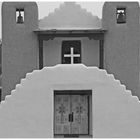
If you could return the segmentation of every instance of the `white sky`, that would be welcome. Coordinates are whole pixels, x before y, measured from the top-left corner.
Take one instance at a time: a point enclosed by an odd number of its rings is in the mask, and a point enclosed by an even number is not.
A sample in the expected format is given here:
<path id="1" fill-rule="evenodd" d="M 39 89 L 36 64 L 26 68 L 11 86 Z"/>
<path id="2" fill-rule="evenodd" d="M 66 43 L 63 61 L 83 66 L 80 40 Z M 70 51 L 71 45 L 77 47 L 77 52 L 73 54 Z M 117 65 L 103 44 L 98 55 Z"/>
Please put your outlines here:
<path id="1" fill-rule="evenodd" d="M 46 1 L 48 2 L 43 1 L 41 2 L 37 1 L 39 14 L 39 19 L 43 18 L 43 17 L 48 15 L 49 13 L 54 11 L 54 9 L 59 7 L 61 3 L 62 4 L 63 2 L 62 1 L 56 2 L 52 1 L 54 2 L 50 2 Z M 104 2 L 103 1 L 101 2 L 90 2 L 92 1 L 84 2 L 78 2 L 80 1 L 76 2 L 81 5 L 81 7 L 86 9 L 87 11 L 93 13 L 91 14 L 96 15 L 101 18 L 102 16 L 102 7 Z M 1 26 L 1 9 L 0 11 L 0 28 Z M 0 39 L 1 37 L 1 27 L 0 29 Z M 0 4 L 0 8 L 2 4 L 2 3 L 1 1 Z"/>

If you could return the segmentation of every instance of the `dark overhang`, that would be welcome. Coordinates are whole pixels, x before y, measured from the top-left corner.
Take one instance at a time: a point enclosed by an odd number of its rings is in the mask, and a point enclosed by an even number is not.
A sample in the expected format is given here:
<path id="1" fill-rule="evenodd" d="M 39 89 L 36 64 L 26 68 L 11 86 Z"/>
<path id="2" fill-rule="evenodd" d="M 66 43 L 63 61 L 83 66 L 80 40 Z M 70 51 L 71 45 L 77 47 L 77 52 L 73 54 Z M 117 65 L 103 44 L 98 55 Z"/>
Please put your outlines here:
<path id="1" fill-rule="evenodd" d="M 54 39 L 56 37 L 88 37 L 89 39 L 102 40 L 104 38 L 104 34 L 105 34 L 107 30 L 103 29 L 64 29 L 66 30 L 62 29 L 58 29 L 42 30 L 38 29 L 38 30 L 33 31 L 38 35 L 39 39 L 45 40 Z"/>

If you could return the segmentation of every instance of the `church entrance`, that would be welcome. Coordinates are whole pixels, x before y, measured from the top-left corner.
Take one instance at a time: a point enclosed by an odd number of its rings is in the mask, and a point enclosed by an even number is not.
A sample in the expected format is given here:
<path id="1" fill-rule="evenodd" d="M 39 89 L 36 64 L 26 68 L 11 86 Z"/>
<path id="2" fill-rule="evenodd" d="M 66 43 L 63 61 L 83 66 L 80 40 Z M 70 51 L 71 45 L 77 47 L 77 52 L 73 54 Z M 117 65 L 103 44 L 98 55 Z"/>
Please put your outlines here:
<path id="1" fill-rule="evenodd" d="M 70 90 L 72 91 L 55 91 L 54 100 L 55 104 L 54 105 L 54 131 L 55 137 L 75 137 L 88 136 L 90 127 L 89 125 L 90 121 L 90 113 L 89 108 L 90 110 L 89 94 L 86 93 L 89 91 Z"/>

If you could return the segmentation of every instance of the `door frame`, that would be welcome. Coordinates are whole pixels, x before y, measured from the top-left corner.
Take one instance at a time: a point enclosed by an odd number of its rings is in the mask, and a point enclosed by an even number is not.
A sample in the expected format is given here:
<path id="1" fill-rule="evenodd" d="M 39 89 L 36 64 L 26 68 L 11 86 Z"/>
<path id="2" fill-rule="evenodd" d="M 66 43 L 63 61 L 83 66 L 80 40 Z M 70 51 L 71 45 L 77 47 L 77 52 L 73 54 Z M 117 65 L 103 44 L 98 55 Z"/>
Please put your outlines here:
<path id="1" fill-rule="evenodd" d="M 55 134 L 54 131 L 55 133 L 54 128 L 53 130 L 54 137 L 59 138 L 64 138 L 62 137 L 67 138 L 77 138 L 81 137 L 86 138 L 92 137 L 92 90 L 54 90 L 54 106 L 55 108 L 55 95 L 88 95 L 88 134 Z M 54 116 L 53 120 L 55 120 L 55 109 L 54 109 L 54 113 L 53 117 Z M 52 122 L 54 122 L 53 124 L 53 128 L 55 127 L 55 121 Z"/>

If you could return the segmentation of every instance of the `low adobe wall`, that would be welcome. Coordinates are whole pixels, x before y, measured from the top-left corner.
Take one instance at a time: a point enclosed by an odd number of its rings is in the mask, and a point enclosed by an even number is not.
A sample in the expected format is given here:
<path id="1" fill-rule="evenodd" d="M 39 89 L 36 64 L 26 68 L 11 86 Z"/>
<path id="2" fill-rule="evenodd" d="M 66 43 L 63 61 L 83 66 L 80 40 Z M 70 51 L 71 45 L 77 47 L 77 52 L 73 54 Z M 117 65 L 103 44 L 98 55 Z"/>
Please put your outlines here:
<path id="1" fill-rule="evenodd" d="M 81 64 L 75 65 L 58 65 L 54 67 L 43 68 L 42 70 L 36 70 L 31 73 L 27 74 L 25 79 L 22 79 L 20 84 L 16 86 L 16 89 L 12 91 L 12 95 L 6 96 L 6 100 L 1 103 L 0 108 L 0 137 L 21 138 L 40 138 L 44 137 L 49 138 L 53 137 L 53 119 L 54 97 L 53 91 L 61 89 L 66 90 L 68 89 L 73 90 L 77 90 L 88 89 L 92 90 L 92 123 L 93 131 L 92 133 L 93 137 L 116 138 L 116 137 L 121 138 L 140 137 L 140 123 L 139 119 L 140 113 L 140 103 L 137 97 L 132 96 L 130 91 L 126 90 L 125 86 L 120 84 L 119 80 L 115 80 L 113 75 L 107 74 L 105 70 L 101 70 L 95 67 L 87 67 Z"/>

